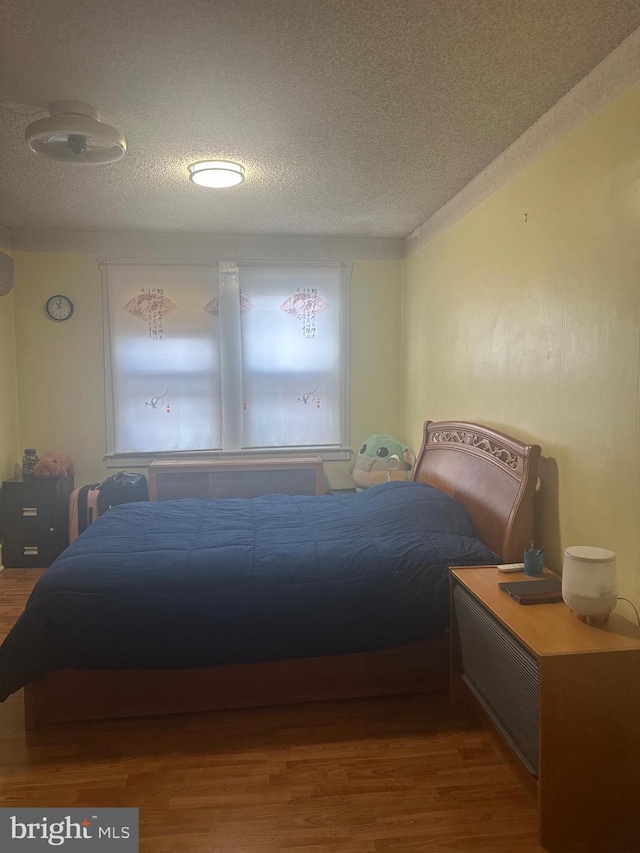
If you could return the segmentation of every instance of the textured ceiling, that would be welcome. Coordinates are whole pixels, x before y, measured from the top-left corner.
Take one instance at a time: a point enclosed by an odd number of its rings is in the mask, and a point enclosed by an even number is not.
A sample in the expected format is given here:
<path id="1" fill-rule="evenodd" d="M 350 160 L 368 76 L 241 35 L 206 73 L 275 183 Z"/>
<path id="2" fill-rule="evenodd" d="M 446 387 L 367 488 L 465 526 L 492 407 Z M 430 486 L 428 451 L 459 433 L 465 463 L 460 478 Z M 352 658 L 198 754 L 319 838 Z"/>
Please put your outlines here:
<path id="1" fill-rule="evenodd" d="M 0 7 L 0 105 L 11 108 L 0 110 L 0 222 L 11 228 L 206 232 L 211 233 L 404 237 L 433 214 L 640 25 L 640 3 L 635 0 L 181 0 L 2 0 Z M 88 101 L 128 137 L 129 153 L 116 165 L 83 168 L 41 160 L 22 141 L 28 113 L 59 98 Z M 197 187 L 187 180 L 187 165 L 197 159 L 234 158 L 246 167 L 246 184 L 218 192 Z"/>

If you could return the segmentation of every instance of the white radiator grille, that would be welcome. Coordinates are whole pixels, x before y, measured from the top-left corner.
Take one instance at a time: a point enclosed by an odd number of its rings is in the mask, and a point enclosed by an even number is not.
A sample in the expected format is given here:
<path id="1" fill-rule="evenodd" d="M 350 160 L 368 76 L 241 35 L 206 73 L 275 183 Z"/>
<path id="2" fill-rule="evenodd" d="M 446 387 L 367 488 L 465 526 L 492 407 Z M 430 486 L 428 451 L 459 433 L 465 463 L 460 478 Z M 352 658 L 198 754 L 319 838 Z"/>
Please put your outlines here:
<path id="1" fill-rule="evenodd" d="M 220 464 L 210 463 L 199 466 L 188 464 L 184 466 L 149 466 L 151 499 L 159 501 L 188 498 L 199 499 L 251 498 L 269 494 L 314 495 L 324 492 L 322 464 L 319 459 L 314 461 L 285 460 L 281 463 L 257 464 L 253 468 L 249 462 L 235 467 L 226 462 Z"/>
<path id="2" fill-rule="evenodd" d="M 453 591 L 453 658 L 456 669 L 531 774 L 538 775 L 538 699 L 539 683 L 537 662 L 497 620 L 493 618 L 462 585 L 456 584 Z"/>

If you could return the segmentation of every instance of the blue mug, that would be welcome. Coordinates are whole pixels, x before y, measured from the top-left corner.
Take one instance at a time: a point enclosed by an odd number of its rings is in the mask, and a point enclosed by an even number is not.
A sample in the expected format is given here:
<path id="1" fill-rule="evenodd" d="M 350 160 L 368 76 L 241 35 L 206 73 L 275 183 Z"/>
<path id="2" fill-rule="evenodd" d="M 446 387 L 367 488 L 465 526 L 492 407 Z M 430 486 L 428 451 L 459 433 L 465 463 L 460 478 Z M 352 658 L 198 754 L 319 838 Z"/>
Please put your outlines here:
<path id="1" fill-rule="evenodd" d="M 541 550 L 535 549 L 524 550 L 524 574 L 535 577 L 539 577 L 543 576 L 544 562 L 544 555 Z"/>

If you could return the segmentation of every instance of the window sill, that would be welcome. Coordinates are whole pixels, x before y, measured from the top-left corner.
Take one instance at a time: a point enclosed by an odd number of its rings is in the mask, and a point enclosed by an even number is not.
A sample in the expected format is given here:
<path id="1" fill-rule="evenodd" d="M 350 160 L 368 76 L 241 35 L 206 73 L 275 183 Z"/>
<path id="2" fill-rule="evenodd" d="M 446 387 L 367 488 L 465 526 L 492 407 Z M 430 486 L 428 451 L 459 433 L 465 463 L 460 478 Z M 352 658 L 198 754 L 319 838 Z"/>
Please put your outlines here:
<path id="1" fill-rule="evenodd" d="M 253 457 L 272 457 L 290 458 L 314 456 L 319 456 L 323 462 L 344 461 L 350 461 L 352 454 L 352 448 L 302 447 L 300 448 L 263 448 L 231 452 L 227 451 L 173 452 L 149 453 L 124 453 L 107 454 L 103 458 L 108 469 L 114 469 L 147 468 L 150 462 L 157 459 L 169 461 L 178 460 L 191 461 L 219 459 L 249 459 Z"/>

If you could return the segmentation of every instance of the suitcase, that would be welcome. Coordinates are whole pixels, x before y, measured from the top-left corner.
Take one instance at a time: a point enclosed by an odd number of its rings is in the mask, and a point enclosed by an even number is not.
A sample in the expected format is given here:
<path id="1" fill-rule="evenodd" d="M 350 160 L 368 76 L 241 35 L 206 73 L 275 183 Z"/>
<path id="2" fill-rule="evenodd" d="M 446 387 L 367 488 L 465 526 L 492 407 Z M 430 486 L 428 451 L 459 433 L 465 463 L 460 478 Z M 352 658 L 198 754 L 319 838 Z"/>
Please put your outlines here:
<path id="1" fill-rule="evenodd" d="M 98 506 L 98 497 L 100 488 L 100 484 L 93 484 L 80 487 L 72 492 L 69 499 L 69 543 L 73 542 L 100 514 Z"/>
<path id="2" fill-rule="evenodd" d="M 101 484 L 99 491 L 98 506 L 100 516 L 113 506 L 129 502 L 148 501 L 149 497 L 147 480 L 144 475 L 136 473 L 120 472 L 110 477 Z"/>

